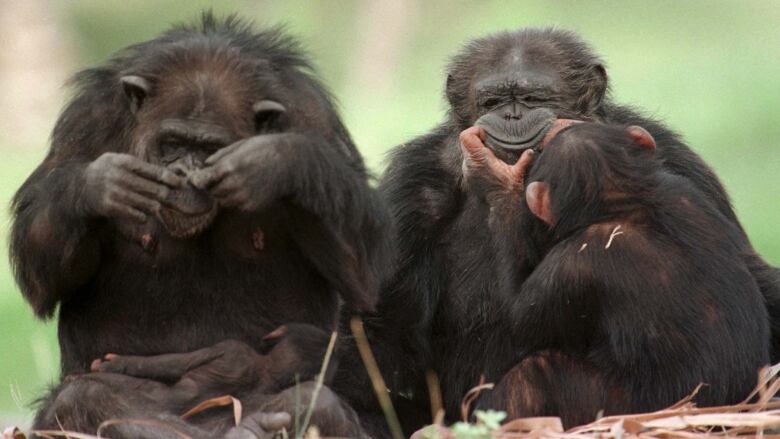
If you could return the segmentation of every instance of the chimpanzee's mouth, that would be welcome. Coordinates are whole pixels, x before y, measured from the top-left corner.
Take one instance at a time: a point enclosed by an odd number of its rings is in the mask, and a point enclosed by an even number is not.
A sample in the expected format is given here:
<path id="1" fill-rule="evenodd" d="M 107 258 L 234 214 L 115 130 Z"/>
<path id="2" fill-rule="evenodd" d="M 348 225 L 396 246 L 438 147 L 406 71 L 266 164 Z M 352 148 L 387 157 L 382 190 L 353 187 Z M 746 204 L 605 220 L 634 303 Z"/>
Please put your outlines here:
<path id="1" fill-rule="evenodd" d="M 170 235 L 176 238 L 188 238 L 199 234 L 209 227 L 217 215 L 218 207 L 216 201 L 206 192 L 190 186 L 185 188 L 172 190 L 165 204 L 157 213 L 158 218 Z"/>
<path id="2" fill-rule="evenodd" d="M 528 133 L 524 136 L 520 136 L 500 137 L 486 130 L 487 137 L 486 141 L 490 146 L 502 148 L 515 151 L 520 151 L 537 146 L 544 137 L 547 132 L 552 126 L 552 122 L 547 122 L 536 130 Z"/>
<path id="3" fill-rule="evenodd" d="M 526 149 L 537 147 L 555 122 L 555 115 L 549 111 L 533 111 L 520 120 L 503 118 L 493 113 L 488 113 L 476 121 L 475 125 L 482 127 L 486 134 L 486 144 L 494 150 L 498 148 L 514 152 L 521 152 Z"/>

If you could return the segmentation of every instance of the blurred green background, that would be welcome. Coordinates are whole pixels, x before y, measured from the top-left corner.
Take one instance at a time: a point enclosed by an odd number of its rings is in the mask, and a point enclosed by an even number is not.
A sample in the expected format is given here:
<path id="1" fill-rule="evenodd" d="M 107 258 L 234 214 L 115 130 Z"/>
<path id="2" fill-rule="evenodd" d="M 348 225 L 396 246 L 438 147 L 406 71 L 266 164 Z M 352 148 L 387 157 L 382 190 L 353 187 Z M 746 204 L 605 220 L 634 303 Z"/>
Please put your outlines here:
<path id="1" fill-rule="evenodd" d="M 579 31 L 606 60 L 613 92 L 619 102 L 635 104 L 684 134 L 689 143 L 715 168 L 730 192 L 739 215 L 756 248 L 775 264 L 780 264 L 780 149 L 780 3 L 773 1 L 536 1 L 318 1 L 289 0 L 267 1 L 135 1 L 74 0 L 66 2 L 6 0 L 0 3 L 0 102 L 0 222 L 3 227 L 0 244 L 7 249 L 8 205 L 14 192 L 45 154 L 47 135 L 68 92 L 61 83 L 78 69 L 104 61 L 113 51 L 151 37 L 173 23 L 194 20 L 204 7 L 222 14 L 236 12 L 263 25 L 285 23 L 302 41 L 337 98 L 344 118 L 375 173 L 380 174 L 389 148 L 429 129 L 442 120 L 445 108 L 442 92 L 446 60 L 468 39 L 498 30 L 554 25 Z M 56 377 L 58 360 L 55 324 L 35 321 L 15 286 L 6 257 L 0 257 L 0 426 L 27 423 L 31 412 L 27 405 Z"/>

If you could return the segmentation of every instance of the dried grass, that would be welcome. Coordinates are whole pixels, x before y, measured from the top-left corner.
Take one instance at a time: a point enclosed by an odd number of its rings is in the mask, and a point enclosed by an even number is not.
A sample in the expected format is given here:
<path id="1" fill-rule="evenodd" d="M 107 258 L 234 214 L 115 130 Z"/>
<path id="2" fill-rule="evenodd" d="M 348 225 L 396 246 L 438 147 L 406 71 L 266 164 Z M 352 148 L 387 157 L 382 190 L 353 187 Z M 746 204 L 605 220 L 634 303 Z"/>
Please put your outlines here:
<path id="1" fill-rule="evenodd" d="M 552 438 L 557 439 L 581 439 L 590 438 L 607 439 L 662 438 L 666 439 L 679 438 L 688 439 L 710 437 L 741 437 L 780 438 L 780 399 L 774 398 L 780 389 L 780 365 L 762 369 L 759 374 L 758 386 L 743 403 L 727 406 L 698 408 L 692 401 L 700 386 L 690 395 L 677 403 L 665 409 L 649 413 L 619 415 L 603 417 L 589 424 L 563 430 L 560 417 L 542 417 L 517 419 L 508 422 L 492 433 L 492 437 L 498 439 Z M 447 428 L 439 426 L 437 435 L 443 439 L 455 437 Z"/>
<path id="2" fill-rule="evenodd" d="M 692 400 L 701 387 L 697 387 L 689 396 L 665 409 L 648 413 L 617 415 L 603 417 L 589 424 L 563 430 L 560 417 L 534 417 L 511 420 L 489 434 L 495 439 L 551 438 L 556 439 L 631 439 L 635 438 L 694 439 L 708 437 L 741 437 L 780 438 L 780 398 L 776 398 L 780 385 L 780 364 L 760 370 L 757 387 L 742 403 L 727 406 L 698 408 Z M 241 417 L 241 403 L 230 396 L 207 401 L 192 410 L 190 414 L 217 406 L 232 405 L 237 422 Z M 101 428 L 120 423 L 133 423 L 160 428 L 187 437 L 163 422 L 145 419 L 118 419 L 107 421 Z M 61 430 L 35 431 L 41 437 L 54 438 L 95 439 L 102 437 Z M 467 394 L 463 401 L 462 412 L 469 413 L 471 403 L 482 390 L 490 388 L 491 384 L 482 383 Z M 441 439 L 451 439 L 456 438 L 449 429 L 441 425 L 442 420 L 441 411 L 437 410 L 436 436 Z M 368 344 L 359 321 L 354 321 L 353 326 L 359 346 L 365 350 Z M 381 377 L 369 350 L 363 353 L 373 380 Z M 25 435 L 17 428 L 10 427 L 2 432 L 2 439 L 26 439 Z M 385 407 L 393 420 L 395 414 L 389 401 L 384 401 L 389 407 Z M 395 417 L 394 436 L 399 437 L 400 428 Z M 378 394 L 387 394 L 378 390 L 385 388 L 377 385 Z M 424 437 L 419 431 L 413 437 Z M 333 348 L 331 339 L 330 353 Z M 323 365 L 327 366 L 327 358 Z"/>

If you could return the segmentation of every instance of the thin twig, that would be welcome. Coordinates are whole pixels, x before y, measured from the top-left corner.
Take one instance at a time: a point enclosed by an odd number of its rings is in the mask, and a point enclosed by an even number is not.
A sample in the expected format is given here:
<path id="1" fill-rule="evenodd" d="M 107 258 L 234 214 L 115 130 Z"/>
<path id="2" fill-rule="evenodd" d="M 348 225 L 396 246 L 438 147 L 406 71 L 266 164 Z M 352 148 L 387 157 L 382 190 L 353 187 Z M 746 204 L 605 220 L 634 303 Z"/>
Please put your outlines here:
<path id="1" fill-rule="evenodd" d="M 309 406 L 301 429 L 296 432 L 296 438 L 302 438 L 304 433 L 308 427 L 316 404 L 316 401 L 323 386 L 326 373 L 335 345 L 337 337 L 337 332 L 333 331 L 331 336 L 320 371 L 315 383 L 315 387 L 309 402 Z"/>
<path id="2" fill-rule="evenodd" d="M 358 317 L 353 317 L 350 322 L 350 326 L 354 336 L 356 344 L 363 362 L 367 370 L 380 405 L 383 411 L 393 439 L 403 439 L 404 437 L 401 426 L 387 391 L 387 387 L 376 362 L 372 352 L 364 330 L 362 320 Z"/>
<path id="3" fill-rule="evenodd" d="M 432 370 L 428 370 L 426 373 L 426 380 L 430 401 L 432 421 L 435 425 L 437 423 L 437 419 L 443 418 L 443 405 L 439 380 L 437 374 Z"/>
<path id="4" fill-rule="evenodd" d="M 619 235 L 623 234 L 623 232 L 619 230 L 622 228 L 622 225 L 617 225 L 613 230 L 605 247 L 605 249 L 609 249 L 612 243 L 614 238 Z"/>

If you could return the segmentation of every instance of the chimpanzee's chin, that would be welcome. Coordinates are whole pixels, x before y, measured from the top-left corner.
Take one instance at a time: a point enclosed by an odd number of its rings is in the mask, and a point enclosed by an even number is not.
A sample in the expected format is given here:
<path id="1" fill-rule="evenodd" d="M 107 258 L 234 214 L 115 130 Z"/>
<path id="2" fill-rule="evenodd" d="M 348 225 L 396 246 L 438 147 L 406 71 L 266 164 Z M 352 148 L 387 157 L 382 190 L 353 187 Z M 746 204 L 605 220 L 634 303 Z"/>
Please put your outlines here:
<path id="1" fill-rule="evenodd" d="M 215 202 L 211 210 L 195 215 L 191 215 L 167 208 L 161 208 L 157 216 L 160 221 L 170 235 L 175 238 L 185 239 L 194 237 L 205 231 L 213 222 L 216 217 L 218 209 Z"/>

